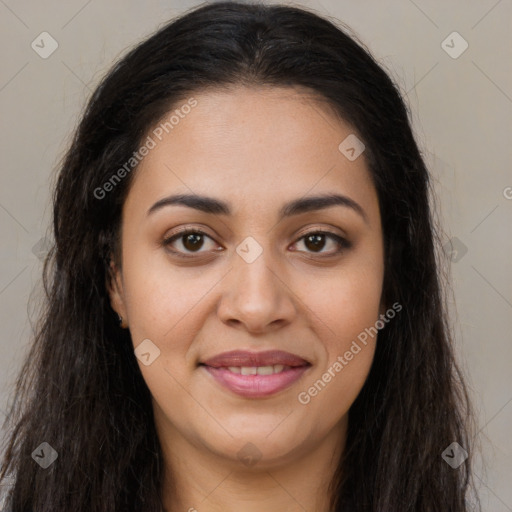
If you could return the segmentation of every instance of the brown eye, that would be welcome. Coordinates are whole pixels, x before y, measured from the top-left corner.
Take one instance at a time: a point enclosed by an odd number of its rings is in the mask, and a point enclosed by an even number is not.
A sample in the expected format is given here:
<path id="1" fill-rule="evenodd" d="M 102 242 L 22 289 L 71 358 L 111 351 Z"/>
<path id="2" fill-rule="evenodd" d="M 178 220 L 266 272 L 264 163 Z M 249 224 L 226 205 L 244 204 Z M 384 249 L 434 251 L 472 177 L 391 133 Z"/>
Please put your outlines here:
<path id="1" fill-rule="evenodd" d="M 205 240 L 210 239 L 213 243 L 213 239 L 205 233 L 199 230 L 187 229 L 189 230 L 183 230 L 165 239 L 162 243 L 170 251 L 178 256 L 188 257 L 187 254 L 194 253 L 200 254 L 207 251 L 201 251 L 205 244 Z"/>
<path id="2" fill-rule="evenodd" d="M 208 251 L 200 251 L 204 246 L 207 238 L 213 242 L 211 237 L 202 231 L 191 229 L 185 229 L 165 239 L 161 244 L 178 257 L 190 257 L 196 254 L 200 254 Z M 297 243 L 303 241 L 307 253 L 313 253 L 326 256 L 335 256 L 351 246 L 348 241 L 336 234 L 325 231 L 315 231 L 307 234 L 298 239 Z M 324 251 L 324 248 L 329 248 L 329 241 L 333 249 Z"/>
<path id="3" fill-rule="evenodd" d="M 312 234 L 305 237 L 305 246 L 309 249 L 315 251 L 320 250 L 324 247 L 326 242 L 325 239 L 325 235 L 323 234 Z"/>
<path id="4" fill-rule="evenodd" d="M 335 255 L 350 247 L 350 243 L 346 240 L 338 235 L 327 231 L 314 231 L 316 232 L 311 232 L 301 237 L 297 243 L 302 240 L 308 252 L 329 255 Z M 334 250 L 328 251 L 322 251 L 328 244 L 329 239 L 332 242 L 330 246 L 334 245 Z"/>
<path id="5" fill-rule="evenodd" d="M 183 239 L 183 245 L 186 249 L 191 251 L 195 251 L 199 249 L 203 246 L 204 241 L 202 238 L 203 235 L 196 233 L 190 233 L 192 234 L 182 235 Z"/>

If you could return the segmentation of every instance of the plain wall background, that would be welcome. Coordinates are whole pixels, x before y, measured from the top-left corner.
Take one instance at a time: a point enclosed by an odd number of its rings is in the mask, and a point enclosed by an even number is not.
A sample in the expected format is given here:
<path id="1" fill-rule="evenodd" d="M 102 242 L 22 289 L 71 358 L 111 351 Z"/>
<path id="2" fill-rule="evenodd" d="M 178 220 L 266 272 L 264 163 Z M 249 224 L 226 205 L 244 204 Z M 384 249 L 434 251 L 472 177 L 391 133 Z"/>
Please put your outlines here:
<path id="1" fill-rule="evenodd" d="M 511 160 L 512 90 L 512 2 L 508 0 L 436 0 L 342 1 L 336 0 L 306 1 L 288 4 L 307 7 L 348 24 L 398 82 L 410 107 L 415 133 L 436 181 L 439 213 L 448 239 L 455 237 L 451 267 L 455 300 L 452 309 L 459 354 L 473 392 L 487 469 L 476 468 L 484 512 L 512 512 L 512 444 L 510 437 L 512 422 L 512 171 Z M 41 255 L 45 249 L 44 239 L 50 219 L 50 188 L 58 160 L 63 155 L 86 99 L 116 58 L 174 16 L 202 2 L 189 0 L 111 1 L 83 0 L 59 1 L 0 0 L 0 98 L 1 122 L 0 221 L 1 244 L 0 255 L 0 420 L 4 417 L 10 388 L 30 342 L 29 297 L 40 297 Z M 43 60 L 30 45 L 45 30 L 60 45 L 52 55 Z M 450 57 L 440 45 L 455 30 L 470 46 L 457 58 Z M 460 41 L 447 39 L 454 52 L 461 48 Z"/>

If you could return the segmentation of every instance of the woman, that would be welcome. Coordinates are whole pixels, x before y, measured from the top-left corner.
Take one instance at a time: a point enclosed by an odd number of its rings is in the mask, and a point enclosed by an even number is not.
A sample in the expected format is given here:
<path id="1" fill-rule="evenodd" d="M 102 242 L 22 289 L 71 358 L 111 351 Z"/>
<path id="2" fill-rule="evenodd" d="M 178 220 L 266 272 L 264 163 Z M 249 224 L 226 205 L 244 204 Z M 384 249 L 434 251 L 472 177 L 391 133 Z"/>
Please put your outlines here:
<path id="1" fill-rule="evenodd" d="M 54 196 L 54 248 L 45 266 L 48 300 L 31 352 L 21 372 L 10 416 L 12 425 L 2 469 L 16 478 L 8 499 L 12 511 L 277 511 L 466 511 L 470 479 L 469 408 L 466 392 L 454 361 L 435 254 L 436 233 L 429 208 L 429 176 L 411 131 L 406 108 L 392 80 L 361 45 L 331 22 L 300 8 L 225 2 L 202 6 L 168 24 L 121 59 L 93 93 L 61 168 Z"/>

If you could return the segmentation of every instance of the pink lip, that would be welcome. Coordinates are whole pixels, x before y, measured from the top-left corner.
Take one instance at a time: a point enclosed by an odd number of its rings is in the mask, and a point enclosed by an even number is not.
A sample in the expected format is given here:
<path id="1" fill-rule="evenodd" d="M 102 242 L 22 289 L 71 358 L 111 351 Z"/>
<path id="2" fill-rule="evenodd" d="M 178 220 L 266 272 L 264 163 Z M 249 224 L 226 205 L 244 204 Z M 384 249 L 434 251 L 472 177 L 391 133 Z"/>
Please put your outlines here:
<path id="1" fill-rule="evenodd" d="M 255 352 L 236 350 L 235 351 L 225 352 L 200 363 L 207 366 L 216 368 L 233 366 L 244 367 L 270 366 L 282 364 L 282 365 L 295 367 L 309 365 L 311 364 L 304 359 L 288 352 L 276 350 L 259 352 Z"/>
<path id="2" fill-rule="evenodd" d="M 234 373 L 223 367 L 213 367 L 204 365 L 204 368 L 216 381 L 226 388 L 239 395 L 249 398 L 262 398 L 273 394 L 286 388 L 301 377 L 305 371 L 307 371 L 310 365 L 304 365 L 286 369 L 279 373 L 268 375 L 243 375 Z M 233 367 L 239 365 L 229 365 Z M 258 367 L 264 365 L 254 365 Z M 283 363 L 274 363 L 278 365 Z"/>

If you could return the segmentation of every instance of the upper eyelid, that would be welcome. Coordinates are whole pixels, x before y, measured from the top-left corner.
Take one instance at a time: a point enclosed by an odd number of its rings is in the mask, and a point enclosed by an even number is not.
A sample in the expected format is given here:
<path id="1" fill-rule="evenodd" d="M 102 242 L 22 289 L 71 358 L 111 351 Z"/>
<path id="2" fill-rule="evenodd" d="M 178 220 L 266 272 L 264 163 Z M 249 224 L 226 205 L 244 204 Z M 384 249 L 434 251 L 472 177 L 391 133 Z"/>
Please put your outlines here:
<path id="1" fill-rule="evenodd" d="M 324 234 L 333 238 L 335 242 L 346 241 L 348 242 L 345 236 L 325 228 L 311 228 L 305 231 L 299 232 L 296 236 L 294 244 L 295 243 L 301 240 L 305 237 L 311 234 L 318 234 L 316 233 Z M 169 236 L 164 237 L 163 244 L 169 244 L 188 234 L 198 234 L 203 235 L 209 238 L 213 241 L 215 241 L 214 237 L 209 234 L 201 228 L 186 227 Z"/>
<path id="2" fill-rule="evenodd" d="M 294 232 L 294 237 L 299 238 L 310 233 L 323 232 L 337 236 L 341 238 L 346 238 L 349 236 L 346 231 L 338 226 L 327 223 L 328 227 L 322 226 L 317 226 L 302 228 Z M 164 235 L 164 240 L 190 232 L 203 234 L 211 238 L 216 238 L 216 234 L 212 235 L 207 231 L 211 229 L 203 224 L 193 224 L 180 227 L 175 232 L 170 235 Z"/>

